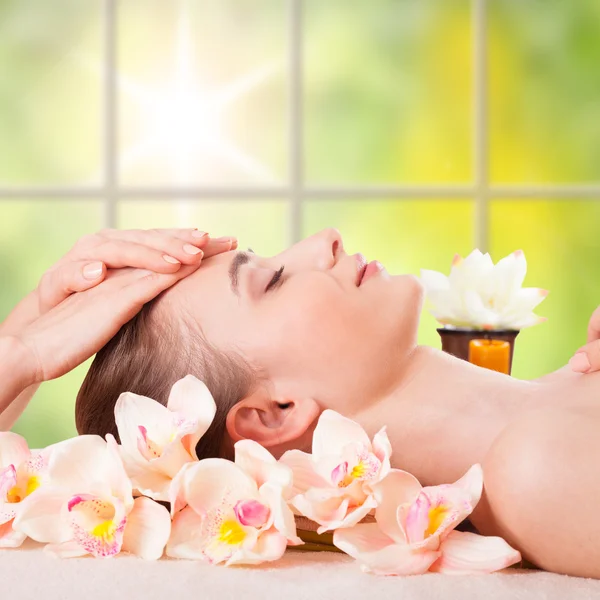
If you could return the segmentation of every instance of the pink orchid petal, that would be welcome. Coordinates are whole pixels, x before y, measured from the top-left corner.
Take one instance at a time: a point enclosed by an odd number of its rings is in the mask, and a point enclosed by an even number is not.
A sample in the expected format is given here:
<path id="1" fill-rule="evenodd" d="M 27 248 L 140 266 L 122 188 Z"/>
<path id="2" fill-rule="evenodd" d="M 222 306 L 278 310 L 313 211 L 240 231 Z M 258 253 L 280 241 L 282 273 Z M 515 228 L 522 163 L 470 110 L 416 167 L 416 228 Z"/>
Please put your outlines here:
<path id="1" fill-rule="evenodd" d="M 195 513 L 192 508 L 188 506 L 179 511 L 174 517 L 171 526 L 171 533 L 166 545 L 166 555 L 172 558 L 188 559 L 193 560 L 204 559 L 203 550 L 203 541 L 200 534 L 203 522 L 202 517 Z"/>
<path id="2" fill-rule="evenodd" d="M 318 462 L 323 456 L 338 454 L 347 444 L 354 443 L 371 448 L 371 442 L 362 427 L 350 419 L 345 417 L 334 411 L 328 409 L 321 414 L 314 432 L 313 437 L 312 453 L 314 460 Z"/>
<path id="3" fill-rule="evenodd" d="M 442 543 L 441 548 L 441 556 L 431 567 L 429 571 L 449 574 L 464 575 L 483 573 L 489 573 L 503 569 L 521 561 L 521 554 L 500 537 L 492 536 L 488 537 L 475 534 L 470 532 L 452 531 Z"/>
<path id="4" fill-rule="evenodd" d="M 392 453 L 392 448 L 386 430 L 385 425 L 380 431 L 376 433 L 373 439 L 373 451 L 382 464 L 387 461 L 388 466 L 389 464 L 389 459 Z"/>
<path id="5" fill-rule="evenodd" d="M 110 484 L 110 494 L 123 502 L 126 512 L 129 512 L 133 506 L 132 485 L 130 479 L 127 474 L 119 451 L 117 442 L 112 434 L 106 434 L 106 448 L 107 456 L 106 461 Z"/>
<path id="6" fill-rule="evenodd" d="M 125 392 L 120 395 L 115 405 L 115 419 L 121 443 L 128 454 L 142 461 L 148 460 L 139 453 L 138 446 L 140 431 L 139 426 L 144 427 L 146 434 L 157 446 L 161 448 L 170 441 L 174 432 L 173 419 L 173 414 L 169 409 L 153 399 L 130 392 Z"/>
<path id="7" fill-rule="evenodd" d="M 405 471 L 393 468 L 384 479 L 372 487 L 374 496 L 378 506 L 375 515 L 380 528 L 393 540 L 398 543 L 406 543 L 408 539 L 404 529 L 406 517 L 404 513 L 408 511 L 408 507 L 412 505 L 421 492 L 422 487 L 418 480 L 411 474 Z"/>
<path id="8" fill-rule="evenodd" d="M 113 498 L 106 500 L 85 494 L 87 495 L 77 495 L 68 502 L 72 539 L 89 553 L 96 557 L 104 557 L 116 555 L 121 549 L 126 521 L 124 505 L 120 500 Z"/>
<path id="9" fill-rule="evenodd" d="M 15 467 L 12 463 L 6 467 L 1 469 L 0 470 L 0 501 L 4 500 L 9 492 L 17 483 L 17 472 Z"/>
<path id="10" fill-rule="evenodd" d="M 410 544 L 423 541 L 425 538 L 425 533 L 429 525 L 429 512 L 431 508 L 431 503 L 429 498 L 425 493 L 421 492 L 410 507 L 406 516 L 406 522 L 405 527 L 407 539 Z"/>
<path id="11" fill-rule="evenodd" d="M 193 424 L 193 431 L 187 431 L 186 449 L 191 450 L 191 457 L 197 460 L 195 448 L 198 442 L 211 425 L 216 413 L 216 405 L 212 396 L 205 383 L 190 374 L 178 381 L 172 386 L 167 405 L 168 409 L 181 416 L 188 422 Z"/>
<path id="12" fill-rule="evenodd" d="M 300 545 L 304 543 L 297 535 L 296 524 L 294 515 L 283 496 L 281 487 L 272 483 L 267 483 L 260 487 L 259 493 L 261 498 L 265 499 L 271 510 L 272 526 L 286 538 L 291 545 Z"/>
<path id="13" fill-rule="evenodd" d="M 168 509 L 148 498 L 142 496 L 135 499 L 133 508 L 128 515 L 124 533 L 122 550 L 136 555 L 147 560 L 156 560 L 161 557 L 171 532 L 171 521 Z"/>
<path id="14" fill-rule="evenodd" d="M 68 541 L 72 538 L 72 532 L 67 520 L 61 518 L 69 499 L 62 490 L 49 489 L 39 490 L 25 499 L 22 503 L 13 523 L 13 529 L 17 530 L 38 542 L 58 544 Z"/>
<path id="15" fill-rule="evenodd" d="M 13 529 L 12 520 L 0 525 L 0 548 L 15 548 L 20 547 L 27 536 L 24 534 Z"/>
<path id="16" fill-rule="evenodd" d="M 0 468 L 5 468 L 12 464 L 16 468 L 30 457 L 30 452 L 26 440 L 21 436 L 13 432 L 0 432 Z"/>
<path id="17" fill-rule="evenodd" d="M 463 488 L 457 487 L 453 484 L 442 484 L 437 486 L 428 486 L 422 489 L 422 493 L 429 499 L 430 505 L 430 509 L 428 515 L 428 523 L 426 529 L 431 534 L 436 533 L 442 540 L 474 510 L 470 503 L 470 493 Z"/>
<path id="18" fill-rule="evenodd" d="M 305 492 L 312 487 L 323 488 L 327 487 L 331 484 L 316 471 L 315 464 L 311 455 L 298 450 L 292 450 L 284 453 L 280 459 L 279 462 L 291 468 L 293 475 L 293 481 L 290 496 L 294 496 Z"/>
<path id="19" fill-rule="evenodd" d="M 266 523 L 270 515 L 270 511 L 269 507 L 253 499 L 248 500 L 239 500 L 234 507 L 234 512 L 240 524 L 247 526 L 260 527 Z"/>
<path id="20" fill-rule="evenodd" d="M 258 490 L 255 482 L 236 465 L 228 460 L 216 458 L 210 458 L 192 464 L 186 470 L 183 481 L 183 495 L 188 504 L 200 515 L 225 504 L 235 505 L 238 500 L 258 497 Z"/>
<path id="21" fill-rule="evenodd" d="M 283 463 L 277 461 L 269 451 L 253 440 L 245 439 L 237 442 L 234 447 L 235 451 L 235 464 L 239 466 L 245 473 L 254 479 L 259 488 L 267 481 L 278 484 L 284 488 L 291 486 L 293 475 L 291 469 Z"/>
<path id="22" fill-rule="evenodd" d="M 184 464 L 194 461 L 181 442 L 182 441 L 177 439 L 165 445 L 163 449 L 160 457 L 152 459 L 148 464 L 148 468 L 159 472 L 172 479 L 177 474 Z"/>
<path id="23" fill-rule="evenodd" d="M 269 561 L 275 561 L 282 557 L 286 549 L 287 544 L 285 536 L 281 535 L 278 531 L 271 530 L 261 534 L 251 551 L 243 548 L 234 553 L 230 559 L 225 564 L 228 566 L 236 564 L 245 564 L 247 565 L 258 564 Z"/>
<path id="24" fill-rule="evenodd" d="M 0 524 L 2 524 L 13 520 L 16 515 L 16 510 L 20 503 L 21 502 L 8 502 L 8 494 L 17 483 L 17 473 L 15 467 L 11 464 L 0 471 Z"/>
<path id="25" fill-rule="evenodd" d="M 465 490 L 469 495 L 469 500 L 473 510 L 475 508 L 481 498 L 483 486 L 483 471 L 480 464 L 473 464 L 470 468 L 462 477 L 453 484 L 453 487 L 457 487 Z"/>
<path id="26" fill-rule="evenodd" d="M 47 544 L 44 548 L 44 552 L 59 558 L 74 558 L 89 555 L 88 551 L 75 541 L 69 541 L 59 544 Z"/>
<path id="27" fill-rule="evenodd" d="M 149 461 L 153 459 L 153 458 L 157 458 L 160 454 L 154 450 L 151 443 L 148 438 L 147 432 L 147 428 L 142 425 L 138 425 L 137 448 L 139 453 L 145 460 Z"/>
<path id="28" fill-rule="evenodd" d="M 346 477 L 348 473 L 348 462 L 344 461 L 335 467 L 332 472 L 331 476 L 331 480 L 334 485 L 339 486 L 339 484 L 343 482 Z"/>
<path id="29" fill-rule="evenodd" d="M 438 559 L 440 552 L 422 551 L 424 552 L 414 551 L 407 545 L 394 543 L 392 539 L 385 535 L 376 523 L 361 524 L 349 529 L 341 529 L 334 532 L 333 544 L 357 560 L 363 570 L 381 575 L 409 575 L 425 573 L 429 569 L 430 565 Z"/>
<path id="30" fill-rule="evenodd" d="M 110 460 L 106 443 L 99 435 L 82 435 L 60 442 L 55 445 L 48 465 L 47 476 L 52 481 L 52 485 L 63 490 L 66 496 L 74 495 L 83 490 L 88 490 L 95 485 L 95 492 L 102 495 L 112 495 L 110 482 L 112 478 L 111 470 L 116 464 Z"/>
<path id="31" fill-rule="evenodd" d="M 140 494 L 147 496 L 158 501 L 169 501 L 169 491 L 172 483 L 172 479 L 162 473 L 148 469 L 142 469 L 137 472 L 131 474 L 131 481 Z"/>
<path id="32" fill-rule="evenodd" d="M 377 505 L 375 499 L 371 496 L 369 496 L 362 505 L 351 509 L 347 509 L 346 514 L 341 518 L 337 520 L 332 520 L 318 528 L 317 531 L 318 534 L 337 529 L 350 528 L 356 525 L 374 509 Z"/>
<path id="33" fill-rule="evenodd" d="M 168 500 L 170 504 L 172 518 L 188 504 L 185 491 L 186 491 L 187 471 L 196 463 L 187 463 L 173 479 L 168 489 Z"/>
<path id="34" fill-rule="evenodd" d="M 332 524 L 337 524 L 347 516 L 350 498 L 334 497 L 318 502 L 313 502 L 307 499 L 307 495 L 299 495 L 292 499 L 292 505 L 303 515 L 321 525 L 317 530 L 318 534 L 330 529 Z"/>

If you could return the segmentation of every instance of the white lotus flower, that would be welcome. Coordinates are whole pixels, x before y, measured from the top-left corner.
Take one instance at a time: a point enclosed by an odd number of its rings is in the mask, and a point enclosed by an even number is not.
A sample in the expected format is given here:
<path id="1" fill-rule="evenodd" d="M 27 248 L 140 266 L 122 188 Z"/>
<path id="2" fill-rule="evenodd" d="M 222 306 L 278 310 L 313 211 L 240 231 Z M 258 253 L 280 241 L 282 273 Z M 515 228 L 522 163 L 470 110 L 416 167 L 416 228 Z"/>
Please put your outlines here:
<path id="1" fill-rule="evenodd" d="M 521 288 L 528 268 L 523 250 L 518 250 L 503 258 L 494 265 L 489 254 L 475 249 L 464 259 L 458 255 L 454 257 L 449 276 L 430 270 L 421 270 L 421 280 L 432 306 L 430 310 L 434 317 L 443 325 L 489 330 L 506 329 L 519 330 L 547 320 L 531 312 L 547 295 L 549 291 L 539 288 Z"/>

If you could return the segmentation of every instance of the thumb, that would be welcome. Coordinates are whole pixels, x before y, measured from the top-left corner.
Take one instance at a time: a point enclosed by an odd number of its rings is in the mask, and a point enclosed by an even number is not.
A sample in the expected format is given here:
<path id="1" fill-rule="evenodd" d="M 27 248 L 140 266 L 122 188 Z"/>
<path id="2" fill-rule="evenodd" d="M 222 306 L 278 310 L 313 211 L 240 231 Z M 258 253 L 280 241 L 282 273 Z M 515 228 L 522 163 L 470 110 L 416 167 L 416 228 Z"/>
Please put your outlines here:
<path id="1" fill-rule="evenodd" d="M 40 314 L 44 314 L 59 304 L 74 292 L 80 292 L 95 286 L 106 277 L 106 267 L 103 262 L 97 261 L 81 260 L 79 261 L 70 261 L 45 273 L 38 286 L 39 306 Z"/>

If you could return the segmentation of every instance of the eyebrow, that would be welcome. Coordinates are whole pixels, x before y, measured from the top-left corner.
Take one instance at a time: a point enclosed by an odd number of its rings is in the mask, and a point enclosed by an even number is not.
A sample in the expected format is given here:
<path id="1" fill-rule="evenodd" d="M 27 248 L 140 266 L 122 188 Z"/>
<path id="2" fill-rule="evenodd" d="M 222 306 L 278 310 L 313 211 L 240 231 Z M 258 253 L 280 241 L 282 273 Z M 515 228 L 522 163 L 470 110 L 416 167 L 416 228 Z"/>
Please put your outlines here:
<path id="1" fill-rule="evenodd" d="M 234 293 L 239 296 L 239 273 L 241 266 L 252 261 L 252 257 L 250 253 L 243 251 L 239 251 L 234 257 L 230 265 L 229 270 L 229 276 L 231 284 L 231 288 Z"/>

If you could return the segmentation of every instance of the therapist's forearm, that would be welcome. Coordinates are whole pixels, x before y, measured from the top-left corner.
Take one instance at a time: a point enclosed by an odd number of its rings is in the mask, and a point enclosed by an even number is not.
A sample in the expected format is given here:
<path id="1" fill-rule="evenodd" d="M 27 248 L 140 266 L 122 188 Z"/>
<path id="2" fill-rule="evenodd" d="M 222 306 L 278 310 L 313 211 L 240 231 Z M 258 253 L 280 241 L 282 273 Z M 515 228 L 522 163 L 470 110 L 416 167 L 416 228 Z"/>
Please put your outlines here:
<path id="1" fill-rule="evenodd" d="M 0 339 L 0 415 L 6 411 L 9 407 L 17 398 L 21 394 L 29 387 L 35 383 L 33 376 L 34 371 L 30 362 L 30 358 L 24 346 L 15 338 L 8 336 L 2 336 Z"/>

